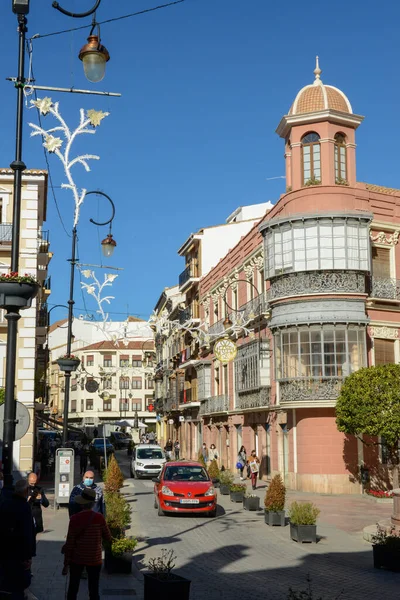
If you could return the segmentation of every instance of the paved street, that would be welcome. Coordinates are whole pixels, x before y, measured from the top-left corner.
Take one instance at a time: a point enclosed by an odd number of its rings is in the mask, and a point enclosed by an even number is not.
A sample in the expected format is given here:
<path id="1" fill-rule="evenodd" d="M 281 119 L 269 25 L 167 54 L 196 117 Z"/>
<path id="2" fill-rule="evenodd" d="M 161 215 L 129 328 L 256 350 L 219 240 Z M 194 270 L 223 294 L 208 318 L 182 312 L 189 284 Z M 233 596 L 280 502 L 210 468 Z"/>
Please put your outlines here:
<path id="1" fill-rule="evenodd" d="M 372 547 L 362 540 L 362 527 L 390 514 L 390 505 L 377 504 L 369 499 L 345 496 L 320 496 L 308 494 L 290 493 L 288 499 L 310 499 L 321 507 L 321 515 L 318 526 L 319 541 L 317 545 L 299 545 L 289 539 L 289 528 L 270 528 L 263 522 L 263 514 L 244 511 L 241 504 L 232 504 L 227 496 L 219 496 L 219 509 L 217 519 L 170 516 L 159 517 L 153 506 L 153 483 L 149 480 L 133 480 L 129 478 L 129 463 L 125 453 L 118 452 L 118 460 L 127 478 L 123 490 L 132 506 L 132 523 L 131 534 L 139 537 L 140 543 L 134 555 L 134 568 L 131 576 L 109 575 L 103 572 L 100 586 L 102 597 L 110 599 L 123 596 L 143 600 L 143 578 L 140 570 L 145 570 L 149 558 L 159 555 L 162 548 L 172 548 L 177 556 L 177 572 L 192 580 L 191 600 L 231 600 L 239 598 L 259 600 L 287 600 L 289 586 L 297 590 L 304 589 L 307 573 L 312 577 L 316 599 L 333 600 L 342 589 L 341 600 L 364 600 L 378 596 L 386 600 L 398 599 L 400 575 L 372 569 Z M 65 510 L 54 511 L 49 508 L 45 513 L 45 533 L 39 537 L 38 554 L 34 562 L 34 579 L 32 590 L 40 600 L 58 600 L 64 598 L 66 580 L 61 576 L 62 558 L 60 551 L 67 530 L 68 518 Z M 82 581 L 79 600 L 87 599 L 86 581 Z M 258 494 L 263 498 L 266 488 L 261 484 Z"/>

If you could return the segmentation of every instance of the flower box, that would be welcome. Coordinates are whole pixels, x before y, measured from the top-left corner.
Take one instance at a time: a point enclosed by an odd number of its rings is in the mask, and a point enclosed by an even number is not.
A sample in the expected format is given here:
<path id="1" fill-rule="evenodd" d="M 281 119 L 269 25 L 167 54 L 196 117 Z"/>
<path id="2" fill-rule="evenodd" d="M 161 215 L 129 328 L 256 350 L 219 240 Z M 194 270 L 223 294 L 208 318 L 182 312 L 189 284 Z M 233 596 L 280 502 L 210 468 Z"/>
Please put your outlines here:
<path id="1" fill-rule="evenodd" d="M 243 502 L 244 496 L 244 491 L 230 491 L 230 498 L 231 502 L 240 503 L 238 502 Z"/>
<path id="2" fill-rule="evenodd" d="M 316 543 L 316 531 L 317 525 L 302 525 L 294 524 L 290 523 L 290 535 L 291 539 L 300 543 L 305 543 L 303 542 L 312 543 Z"/>
<path id="3" fill-rule="evenodd" d="M 257 496 L 244 496 L 243 501 L 243 506 L 245 510 L 252 511 L 256 511 L 260 509 L 260 498 Z"/>
<path id="4" fill-rule="evenodd" d="M 400 572 L 400 549 L 388 547 L 387 545 L 373 545 L 373 560 L 374 568 L 381 568 L 389 570 L 395 572 Z"/>
<path id="5" fill-rule="evenodd" d="M 285 511 L 269 511 L 265 510 L 264 515 L 264 519 L 266 524 L 270 526 L 279 526 L 284 527 L 286 523 L 285 518 Z"/>
<path id="6" fill-rule="evenodd" d="M 229 495 L 230 491 L 230 486 L 226 484 L 220 484 L 220 493 L 223 495 Z"/>
<path id="7" fill-rule="evenodd" d="M 189 600 L 191 581 L 178 575 L 170 574 L 168 578 L 163 578 L 159 577 L 153 573 L 144 573 L 144 600 L 154 600 L 160 598 L 164 600 Z"/>
<path id="8" fill-rule="evenodd" d="M 76 370 L 80 363 L 80 359 L 76 358 L 68 357 L 58 358 L 57 363 L 61 371 L 70 373 Z"/>
<path id="9" fill-rule="evenodd" d="M 105 553 L 105 568 L 109 574 L 115 573 L 122 574 L 130 574 L 132 569 L 132 552 L 123 552 L 122 554 L 114 555 L 108 549 Z"/>
<path id="10" fill-rule="evenodd" d="M 8 281 L 0 280 L 0 308 L 8 309 L 9 308 L 15 308 L 19 310 L 30 308 L 32 303 L 32 299 L 35 298 L 38 293 L 40 287 L 38 283 L 21 282 L 10 280 Z"/>

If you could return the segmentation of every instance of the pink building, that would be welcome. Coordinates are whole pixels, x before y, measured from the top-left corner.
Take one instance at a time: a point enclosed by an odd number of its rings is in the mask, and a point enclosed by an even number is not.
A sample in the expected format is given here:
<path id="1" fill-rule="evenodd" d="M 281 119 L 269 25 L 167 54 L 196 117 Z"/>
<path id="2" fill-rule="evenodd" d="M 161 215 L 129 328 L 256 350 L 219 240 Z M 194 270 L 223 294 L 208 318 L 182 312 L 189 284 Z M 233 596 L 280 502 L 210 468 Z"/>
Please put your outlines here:
<path id="1" fill-rule="evenodd" d="M 254 332 L 253 336 L 237 338 L 238 352 L 234 361 L 224 365 L 215 359 L 212 350 L 186 338 L 192 356 L 190 384 L 196 379 L 196 404 L 187 403 L 167 415 L 174 425 L 187 454 L 195 455 L 202 440 L 216 444 L 222 465 L 235 469 L 239 447 L 243 444 L 248 453 L 254 448 L 262 462 L 262 478 L 268 478 L 279 472 L 291 489 L 332 493 L 357 493 L 361 491 L 360 466 L 368 466 L 372 478 L 387 479 L 385 446 L 370 447 L 353 437 L 338 433 L 335 422 L 335 404 L 344 378 L 360 367 L 399 361 L 400 254 L 398 241 L 400 236 L 400 190 L 357 182 L 355 131 L 364 118 L 355 113 L 343 92 L 322 82 L 318 61 L 314 82 L 299 91 L 288 113 L 280 121 L 277 132 L 284 140 L 287 190 L 275 205 L 199 282 L 200 320 L 208 323 L 211 332 L 224 332 L 223 319 L 239 312 L 245 315 Z"/>

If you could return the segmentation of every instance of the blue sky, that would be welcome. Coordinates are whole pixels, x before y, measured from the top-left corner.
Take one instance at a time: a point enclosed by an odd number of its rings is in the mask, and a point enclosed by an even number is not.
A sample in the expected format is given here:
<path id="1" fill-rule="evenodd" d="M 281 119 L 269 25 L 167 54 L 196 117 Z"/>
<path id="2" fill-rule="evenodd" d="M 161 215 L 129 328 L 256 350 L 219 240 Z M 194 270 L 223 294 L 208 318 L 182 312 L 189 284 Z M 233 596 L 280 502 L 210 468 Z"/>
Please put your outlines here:
<path id="1" fill-rule="evenodd" d="M 222 222 L 237 206 L 278 199 L 285 188 L 284 179 L 266 180 L 284 174 L 283 143 L 274 131 L 282 115 L 286 113 L 298 90 L 312 81 L 316 53 L 320 56 L 323 82 L 340 87 L 348 96 L 355 112 L 366 117 L 357 134 L 357 179 L 400 188 L 397 143 L 399 83 L 398 71 L 400 6 L 390 1 L 355 0 L 346 4 L 325 4 L 316 0 L 269 3 L 265 0 L 187 0 L 180 5 L 102 26 L 102 40 L 111 54 L 104 81 L 96 85 L 87 83 L 77 55 L 87 36 L 86 30 L 35 40 L 33 56 L 34 73 L 38 84 L 122 92 L 120 100 L 68 94 L 50 94 L 61 103 L 61 112 L 70 125 L 78 119 L 79 107 L 106 110 L 111 113 L 94 136 L 88 136 L 77 146 L 81 151 L 98 153 L 101 158 L 88 174 L 77 166 L 76 181 L 88 189 L 101 189 L 112 197 L 117 207 L 113 230 L 118 246 L 110 263 L 123 269 L 113 287 L 112 319 L 123 318 L 128 313 L 147 318 L 164 287 L 174 285 L 185 265 L 176 251 L 193 230 Z M 8 166 L 14 157 L 15 91 L 4 77 L 16 75 L 17 45 L 16 20 L 11 11 L 11 0 L 0 3 L 1 102 L 0 166 Z M 70 241 L 62 228 L 49 192 L 48 220 L 54 257 L 51 264 L 52 290 L 49 304 L 65 303 L 68 296 Z M 79 258 L 84 263 L 100 262 L 99 242 L 107 233 L 89 224 L 89 218 L 105 218 L 109 207 L 90 196 L 81 212 Z M 84 25 L 85 21 L 67 18 L 51 8 L 51 0 L 31 0 L 28 36 Z M 98 16 L 99 21 L 158 5 L 159 0 L 102 0 Z M 29 168 L 45 168 L 40 138 L 30 138 L 27 125 L 24 132 L 24 160 Z M 66 228 L 71 230 L 73 209 L 71 194 L 56 187 L 56 194 Z M 54 186 L 59 186 L 66 180 L 57 158 L 49 156 Z M 93 0 L 63 0 L 60 4 L 69 10 L 89 8 Z M 76 288 L 76 314 L 85 312 L 78 281 Z M 25 124 L 37 118 L 34 110 L 25 112 Z M 62 318 L 63 310 L 53 311 L 53 317 Z M 96 309 L 86 295 L 88 311 Z"/>

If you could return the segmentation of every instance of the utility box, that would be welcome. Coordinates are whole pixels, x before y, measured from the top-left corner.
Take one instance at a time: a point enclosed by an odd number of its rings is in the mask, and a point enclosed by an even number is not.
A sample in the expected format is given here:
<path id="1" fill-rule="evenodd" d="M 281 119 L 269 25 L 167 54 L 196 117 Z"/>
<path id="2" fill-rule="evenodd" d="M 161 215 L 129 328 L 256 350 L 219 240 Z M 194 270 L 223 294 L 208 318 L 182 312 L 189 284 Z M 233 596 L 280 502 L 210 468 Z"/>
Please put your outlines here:
<path id="1" fill-rule="evenodd" d="M 55 507 L 64 504 L 68 504 L 70 495 L 74 486 L 74 449 L 70 448 L 61 448 L 56 450 L 55 481 Z"/>

